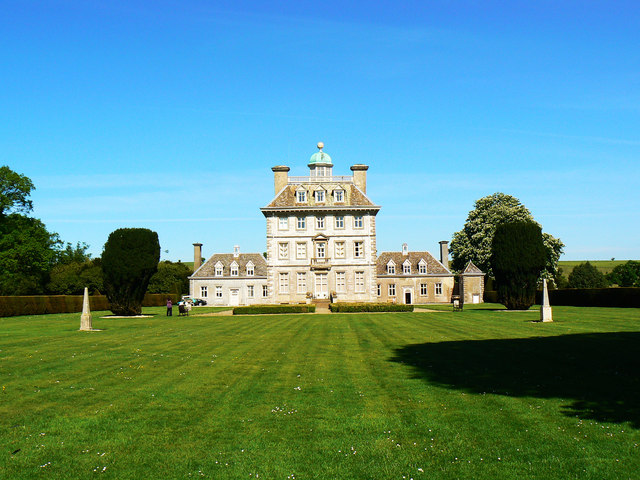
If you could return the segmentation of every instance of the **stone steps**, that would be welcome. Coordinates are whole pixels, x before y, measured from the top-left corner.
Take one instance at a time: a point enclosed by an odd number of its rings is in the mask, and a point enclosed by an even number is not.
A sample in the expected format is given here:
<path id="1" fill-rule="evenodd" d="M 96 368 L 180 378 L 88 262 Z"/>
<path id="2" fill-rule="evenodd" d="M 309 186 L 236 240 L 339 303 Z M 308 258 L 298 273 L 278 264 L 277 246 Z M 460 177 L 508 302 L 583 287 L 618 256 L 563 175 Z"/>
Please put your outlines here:
<path id="1" fill-rule="evenodd" d="M 312 301 L 314 302 L 312 303 L 316 305 L 316 313 L 320 313 L 324 314 L 331 313 L 330 309 L 329 311 L 329 307 L 330 301 L 327 299 L 316 299 Z"/>

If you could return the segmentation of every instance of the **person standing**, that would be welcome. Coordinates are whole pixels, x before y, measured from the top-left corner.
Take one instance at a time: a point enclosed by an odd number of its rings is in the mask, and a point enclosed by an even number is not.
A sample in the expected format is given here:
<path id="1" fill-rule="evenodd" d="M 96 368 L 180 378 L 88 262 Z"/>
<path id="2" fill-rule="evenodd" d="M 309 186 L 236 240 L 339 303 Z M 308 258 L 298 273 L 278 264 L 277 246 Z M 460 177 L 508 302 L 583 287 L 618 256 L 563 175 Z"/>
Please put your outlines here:
<path id="1" fill-rule="evenodd" d="M 167 305 L 166 303 L 167 309 L 167 316 L 172 316 L 172 303 L 171 298 L 168 298 L 167 301 Z"/>

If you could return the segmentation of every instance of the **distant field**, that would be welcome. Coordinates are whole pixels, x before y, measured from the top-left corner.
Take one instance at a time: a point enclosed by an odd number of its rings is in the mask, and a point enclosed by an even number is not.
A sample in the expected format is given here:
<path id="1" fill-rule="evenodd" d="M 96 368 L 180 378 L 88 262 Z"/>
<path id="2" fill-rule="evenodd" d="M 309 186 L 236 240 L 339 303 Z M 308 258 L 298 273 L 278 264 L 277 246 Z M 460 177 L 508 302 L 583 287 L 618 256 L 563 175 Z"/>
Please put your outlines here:
<path id="1" fill-rule="evenodd" d="M 588 261 L 604 274 L 610 273 L 617 265 L 624 264 L 629 260 L 588 260 Z M 563 274 L 566 278 L 570 274 L 574 267 L 580 264 L 587 262 L 587 260 L 576 260 L 578 261 L 559 261 L 559 267 L 563 269 Z"/>

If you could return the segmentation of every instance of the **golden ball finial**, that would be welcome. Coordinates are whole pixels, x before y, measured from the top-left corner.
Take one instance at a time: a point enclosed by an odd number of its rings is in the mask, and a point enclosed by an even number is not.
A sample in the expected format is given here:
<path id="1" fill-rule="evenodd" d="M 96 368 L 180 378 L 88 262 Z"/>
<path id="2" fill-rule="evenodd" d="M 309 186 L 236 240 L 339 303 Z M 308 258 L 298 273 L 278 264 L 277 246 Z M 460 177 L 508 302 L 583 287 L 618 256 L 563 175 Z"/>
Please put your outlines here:
<path id="1" fill-rule="evenodd" d="M 318 142 L 317 144 L 317 148 L 320 150 L 322 150 L 324 147 L 324 143 L 322 142 Z"/>

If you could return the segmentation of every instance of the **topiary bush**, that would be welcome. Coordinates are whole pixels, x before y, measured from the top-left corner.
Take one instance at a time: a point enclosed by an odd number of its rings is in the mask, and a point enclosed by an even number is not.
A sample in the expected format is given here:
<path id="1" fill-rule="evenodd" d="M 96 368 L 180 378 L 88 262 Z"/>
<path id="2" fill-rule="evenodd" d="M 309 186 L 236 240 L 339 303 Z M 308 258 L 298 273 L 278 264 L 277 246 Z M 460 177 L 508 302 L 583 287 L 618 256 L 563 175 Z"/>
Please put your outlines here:
<path id="1" fill-rule="evenodd" d="M 411 305 L 386 303 L 333 303 L 328 306 L 332 312 L 338 313 L 373 312 L 412 312 L 415 306 Z"/>
<path id="2" fill-rule="evenodd" d="M 236 307 L 232 310 L 234 315 L 245 314 L 273 314 L 296 313 L 314 313 L 316 309 L 316 306 L 312 304 L 305 304 L 301 305 L 259 305 Z"/>
<path id="3" fill-rule="evenodd" d="M 109 235 L 102 254 L 102 267 L 104 275 L 104 286 L 111 310 L 116 315 L 131 316 L 140 314 L 142 309 L 142 302 L 151 278 L 157 271 L 160 254 L 160 246 L 157 233 L 147 229 L 139 228 L 124 228 L 116 230 Z"/>
<path id="4" fill-rule="evenodd" d="M 491 262 L 498 294 L 498 301 L 510 310 L 528 310 L 534 303 L 537 286 L 540 276 L 546 265 L 547 255 L 540 226 L 532 222 L 513 222 L 501 224 L 496 228 L 491 247 Z"/>

